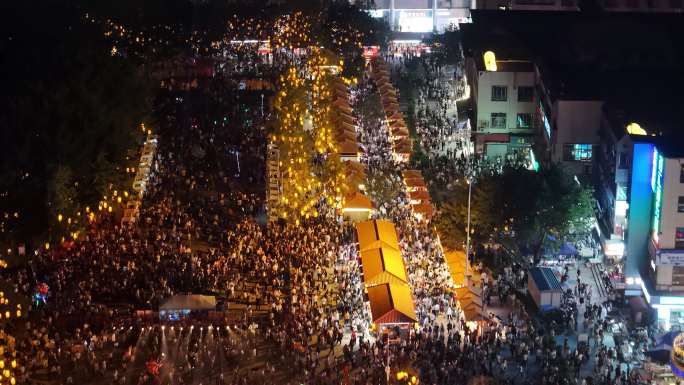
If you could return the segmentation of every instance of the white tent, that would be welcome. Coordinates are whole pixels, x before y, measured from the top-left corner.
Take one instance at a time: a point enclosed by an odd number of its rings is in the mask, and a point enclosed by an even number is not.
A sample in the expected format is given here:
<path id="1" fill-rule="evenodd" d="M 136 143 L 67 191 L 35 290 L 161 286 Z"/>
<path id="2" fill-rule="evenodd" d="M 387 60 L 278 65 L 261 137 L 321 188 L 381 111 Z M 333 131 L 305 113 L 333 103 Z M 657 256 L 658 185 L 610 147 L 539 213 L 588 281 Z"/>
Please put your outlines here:
<path id="1" fill-rule="evenodd" d="M 216 307 L 216 300 L 214 296 L 189 294 L 185 295 L 181 294 L 182 295 L 175 295 L 167 299 L 159 308 L 160 311 L 196 310 L 214 310 Z"/>

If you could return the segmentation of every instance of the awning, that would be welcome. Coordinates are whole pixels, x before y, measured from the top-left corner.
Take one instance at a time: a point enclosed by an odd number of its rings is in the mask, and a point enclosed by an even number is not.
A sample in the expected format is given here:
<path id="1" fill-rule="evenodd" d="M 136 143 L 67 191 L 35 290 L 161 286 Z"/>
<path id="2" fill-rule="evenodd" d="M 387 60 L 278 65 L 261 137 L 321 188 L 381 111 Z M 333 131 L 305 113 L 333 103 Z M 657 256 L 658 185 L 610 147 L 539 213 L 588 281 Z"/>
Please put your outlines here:
<path id="1" fill-rule="evenodd" d="M 417 319 L 411 291 L 408 285 L 384 284 L 371 287 L 367 289 L 369 301 L 370 301 L 372 318 L 374 323 L 379 324 L 396 324 L 415 323 Z"/>
<path id="2" fill-rule="evenodd" d="M 214 296 L 200 295 L 191 294 L 185 295 L 181 294 L 179 295 L 175 295 L 165 300 L 163 304 L 159 306 L 159 311 L 188 310 L 214 310 L 216 307 L 216 300 Z"/>
<path id="3" fill-rule="evenodd" d="M 408 280 L 405 269 L 402 257 L 398 250 L 391 248 L 383 247 L 385 248 L 378 248 L 361 251 L 361 257 L 364 283 L 369 286 L 373 286 L 378 284 L 391 283 L 406 284 Z M 383 272 L 389 273 L 383 275 Z"/>

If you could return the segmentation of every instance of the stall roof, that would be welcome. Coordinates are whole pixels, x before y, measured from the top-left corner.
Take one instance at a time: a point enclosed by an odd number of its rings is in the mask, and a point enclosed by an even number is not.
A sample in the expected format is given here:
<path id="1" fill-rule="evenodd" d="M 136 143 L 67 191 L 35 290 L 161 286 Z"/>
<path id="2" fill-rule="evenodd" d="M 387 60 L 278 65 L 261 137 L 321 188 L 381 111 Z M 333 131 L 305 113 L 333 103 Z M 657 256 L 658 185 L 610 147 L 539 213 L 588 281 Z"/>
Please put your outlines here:
<path id="1" fill-rule="evenodd" d="M 159 310 L 169 311 L 172 310 L 214 310 L 216 307 L 216 300 L 214 296 L 191 294 L 181 294 L 172 296 L 165 300 L 163 304 L 159 306 Z"/>
<path id="2" fill-rule="evenodd" d="M 408 187 L 426 187 L 426 185 L 424 180 L 421 176 L 421 178 L 405 178 L 405 182 Z"/>
<path id="3" fill-rule="evenodd" d="M 557 290 L 561 291 L 561 285 L 554 273 L 552 269 L 548 268 L 540 267 L 535 267 L 531 269 L 530 268 L 529 273 L 533 279 L 535 284 L 540 291 Z"/>
<path id="4" fill-rule="evenodd" d="M 369 210 L 369 211 L 373 209 L 373 204 L 371 200 L 365 195 L 357 191 L 355 193 L 349 194 L 345 197 L 345 202 L 343 206 L 343 210 L 352 208 L 353 209 L 360 209 Z"/>
<path id="5" fill-rule="evenodd" d="M 422 173 L 420 170 L 410 169 L 409 170 L 405 170 L 402 172 L 402 176 L 406 179 L 421 178 L 423 178 Z"/>
<path id="6" fill-rule="evenodd" d="M 421 190 L 417 190 L 419 191 L 413 191 L 408 194 L 410 199 L 414 200 L 429 201 L 430 199 L 430 195 L 427 191 Z"/>
<path id="7" fill-rule="evenodd" d="M 380 324 L 411 323 L 415 323 L 417 319 L 416 315 L 410 287 L 407 285 L 383 284 L 368 288 L 367 290 L 370 303 L 373 322 Z"/>
<path id="8" fill-rule="evenodd" d="M 372 220 L 370 221 L 366 221 L 356 224 L 356 228 L 360 250 L 364 250 L 372 243 L 376 241 L 382 241 L 397 249 L 398 249 L 398 239 L 395 227 L 391 222 L 382 220 Z"/>
<path id="9" fill-rule="evenodd" d="M 399 280 L 404 284 L 408 281 L 404 264 L 400 251 L 392 248 L 382 247 L 360 251 L 361 257 L 364 283 L 368 285 L 373 283 L 376 277 L 385 271 Z M 375 282 L 378 283 L 387 283 L 385 282 Z"/>
<path id="10" fill-rule="evenodd" d="M 357 155 L 359 151 L 359 146 L 357 142 L 356 141 L 348 140 L 343 140 L 340 144 L 339 142 L 337 146 L 339 149 L 339 154 L 350 155 Z"/>

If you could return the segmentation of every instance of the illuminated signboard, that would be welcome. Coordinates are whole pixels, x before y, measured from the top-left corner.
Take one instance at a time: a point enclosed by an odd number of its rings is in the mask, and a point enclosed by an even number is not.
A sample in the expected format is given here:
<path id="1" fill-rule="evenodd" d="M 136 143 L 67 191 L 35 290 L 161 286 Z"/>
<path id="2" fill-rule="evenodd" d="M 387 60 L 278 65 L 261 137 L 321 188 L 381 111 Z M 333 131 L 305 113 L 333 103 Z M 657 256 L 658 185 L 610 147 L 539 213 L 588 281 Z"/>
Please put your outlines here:
<path id="1" fill-rule="evenodd" d="M 653 217 L 652 222 L 653 237 L 657 244 L 658 241 L 658 235 L 660 227 L 660 220 L 662 204 L 662 198 L 664 158 L 658 152 L 654 147 L 654 152 L 652 170 L 651 181 L 654 193 Z"/>
<path id="2" fill-rule="evenodd" d="M 542 121 L 544 128 L 548 138 L 550 139 L 551 137 L 551 127 L 546 115 L 543 105 L 541 100 L 539 100 L 538 107 L 538 112 Z"/>

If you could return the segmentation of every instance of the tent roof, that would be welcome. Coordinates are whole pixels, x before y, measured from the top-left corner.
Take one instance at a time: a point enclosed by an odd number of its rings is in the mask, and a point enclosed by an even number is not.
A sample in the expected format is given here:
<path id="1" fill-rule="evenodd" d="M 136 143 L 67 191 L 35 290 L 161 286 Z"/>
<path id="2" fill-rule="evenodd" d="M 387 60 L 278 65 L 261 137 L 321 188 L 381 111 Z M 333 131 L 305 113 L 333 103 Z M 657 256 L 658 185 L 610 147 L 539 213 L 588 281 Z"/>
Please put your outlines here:
<path id="1" fill-rule="evenodd" d="M 343 209 L 349 208 L 373 210 L 373 204 L 371 200 L 365 195 L 357 191 L 351 194 L 348 194 L 345 198 L 345 203 Z"/>
<path id="2" fill-rule="evenodd" d="M 361 222 L 356 224 L 356 229 L 360 250 L 366 249 L 372 242 L 380 240 L 399 250 L 398 243 L 398 239 L 395 227 L 391 222 L 382 220 L 372 220 Z"/>
<path id="3" fill-rule="evenodd" d="M 359 150 L 359 146 L 357 142 L 356 141 L 346 140 L 341 141 L 343 142 L 338 143 L 339 153 L 340 154 L 351 154 L 355 155 L 358 154 Z"/>
<path id="4" fill-rule="evenodd" d="M 407 186 L 412 187 L 425 187 L 426 185 L 424 180 L 421 176 L 421 178 L 405 178 L 404 180 Z"/>
<path id="5" fill-rule="evenodd" d="M 402 172 L 402 176 L 406 179 L 415 178 L 423 178 L 422 173 L 420 170 L 411 169 L 409 170 L 405 170 Z"/>
<path id="6" fill-rule="evenodd" d="M 366 284 L 378 275 L 385 271 L 398 278 L 405 283 L 406 283 L 408 279 L 406 273 L 404 263 L 401 255 L 399 251 L 393 248 L 383 247 L 370 249 L 361 251 L 362 268 L 364 281 Z"/>
<path id="7" fill-rule="evenodd" d="M 482 321 L 488 319 L 488 317 L 480 310 L 469 309 L 463 311 L 466 321 Z"/>
<path id="8" fill-rule="evenodd" d="M 413 191 L 409 192 L 409 198 L 412 199 L 418 200 L 429 201 L 430 199 L 430 195 L 427 191 L 421 190 L 417 190 L 419 191 Z"/>
<path id="9" fill-rule="evenodd" d="M 413 323 L 417 321 L 411 291 L 408 285 L 383 284 L 367 288 L 370 303 L 373 322 L 380 324 L 389 323 Z"/>
<path id="10" fill-rule="evenodd" d="M 539 291 L 561 290 L 560 282 L 559 282 L 552 269 L 548 268 L 540 267 L 535 267 L 529 270 L 529 274 L 532 278 L 536 286 Z"/>
<path id="11" fill-rule="evenodd" d="M 159 306 L 159 310 L 212 310 L 216 308 L 216 300 L 214 296 L 191 294 L 180 294 L 169 297 L 163 304 Z"/>
<path id="12" fill-rule="evenodd" d="M 420 204 L 412 205 L 412 209 L 414 213 L 418 213 L 423 215 L 429 217 L 433 215 L 435 211 L 434 207 L 429 203 L 422 203 Z"/>
<path id="13" fill-rule="evenodd" d="M 366 172 L 366 166 L 363 164 L 357 161 L 353 161 L 349 160 L 351 161 L 344 161 L 345 165 L 346 173 L 349 174 L 360 174 L 365 176 Z"/>
<path id="14" fill-rule="evenodd" d="M 354 132 L 347 130 L 341 129 L 343 130 L 338 130 L 336 133 L 336 138 L 338 142 L 340 142 L 346 140 L 357 142 L 355 132 Z"/>

